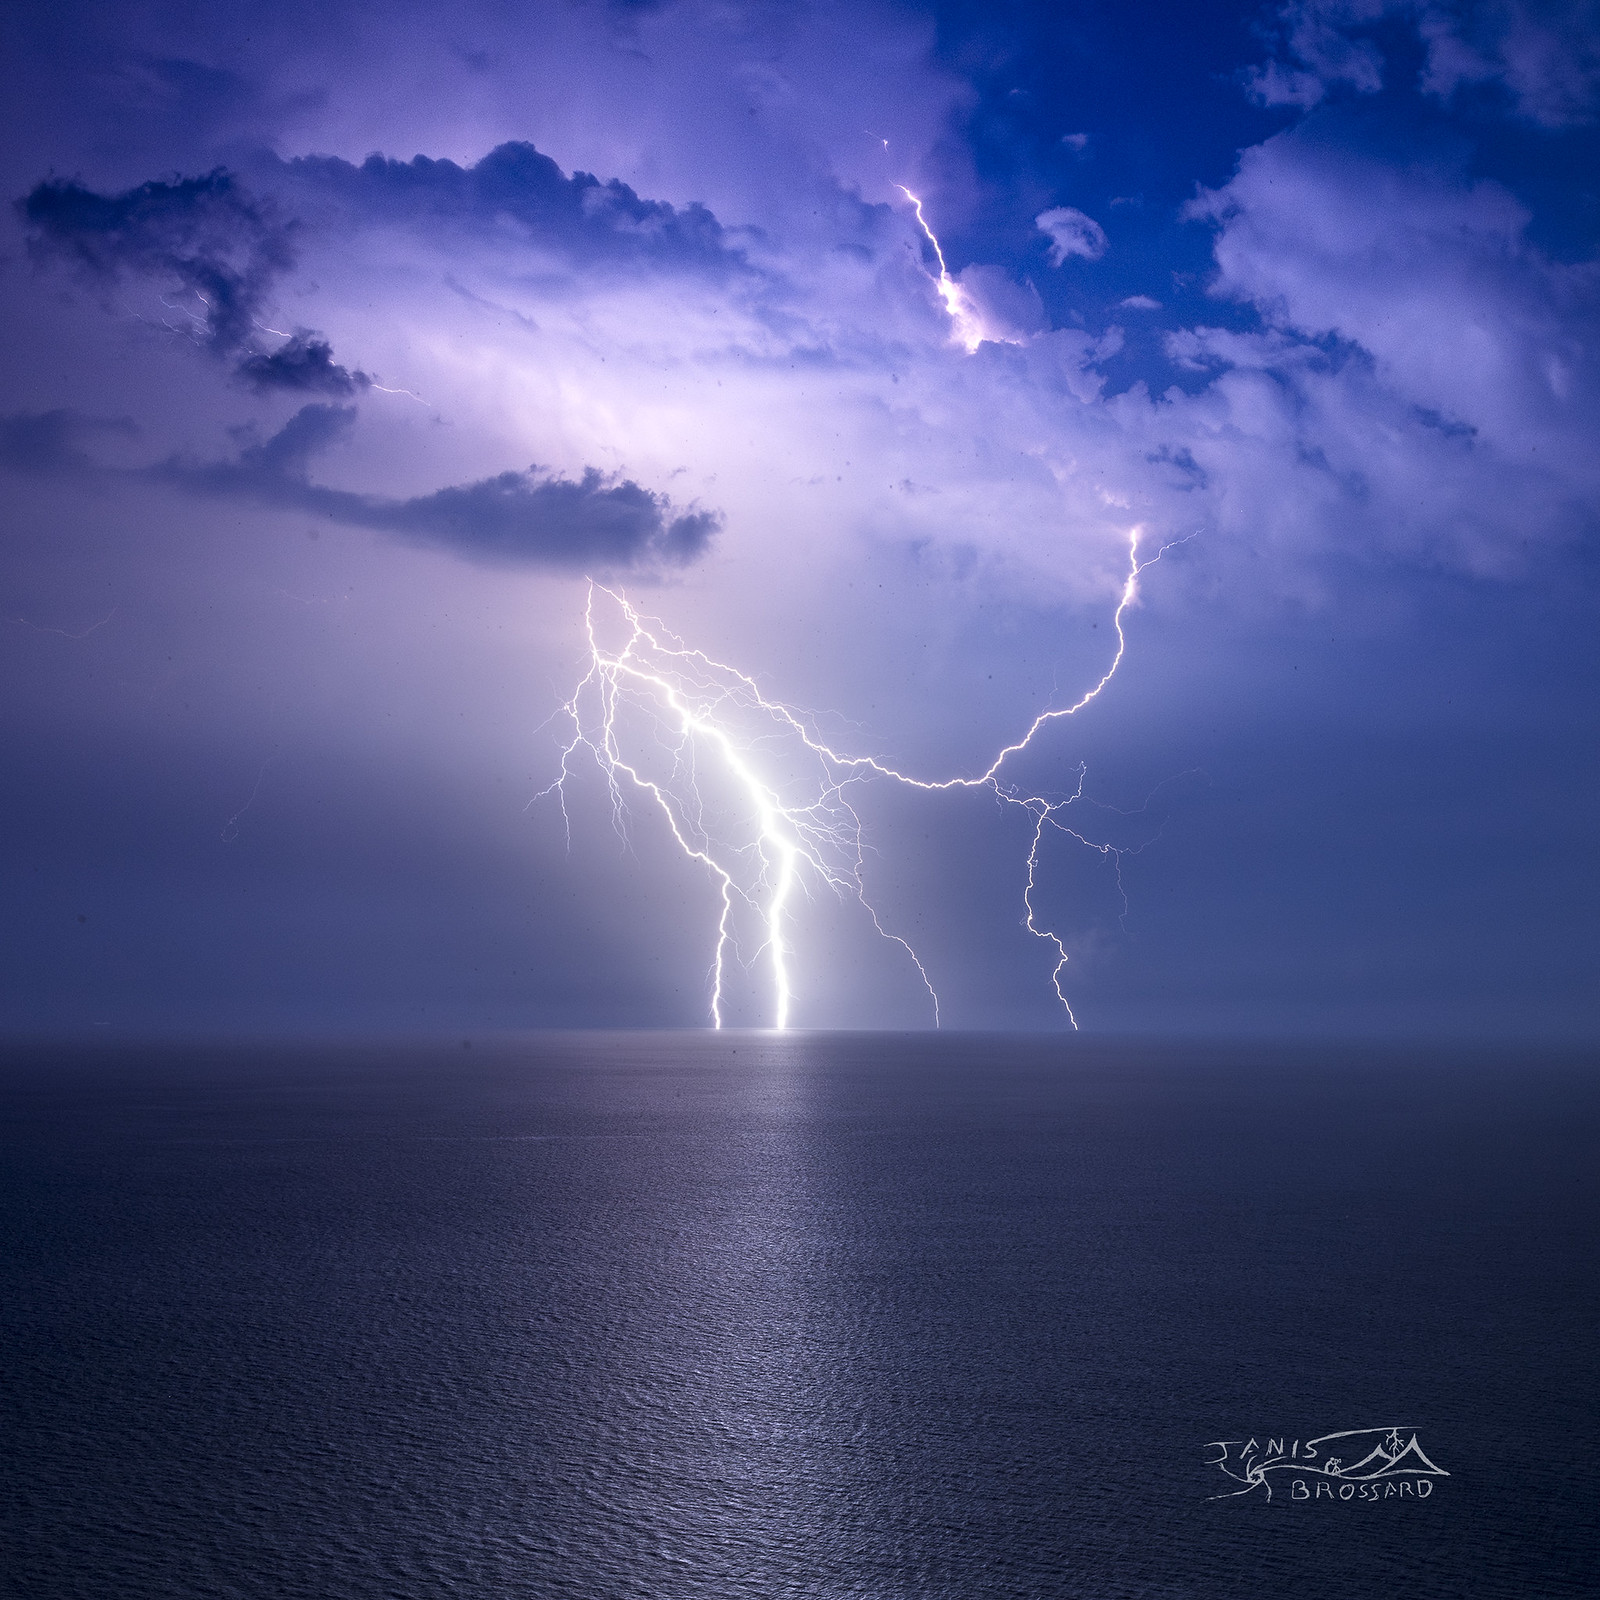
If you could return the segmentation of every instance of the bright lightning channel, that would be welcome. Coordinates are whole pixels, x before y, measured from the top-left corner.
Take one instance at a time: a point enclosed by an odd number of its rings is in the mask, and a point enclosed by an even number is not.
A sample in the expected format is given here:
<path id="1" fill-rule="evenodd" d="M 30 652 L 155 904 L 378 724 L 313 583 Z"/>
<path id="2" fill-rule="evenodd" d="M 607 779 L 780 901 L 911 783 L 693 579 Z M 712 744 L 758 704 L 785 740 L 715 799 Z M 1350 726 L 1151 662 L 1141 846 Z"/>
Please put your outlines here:
<path id="1" fill-rule="evenodd" d="M 1124 851 L 1088 840 L 1064 821 L 1067 809 L 1083 797 L 1084 768 L 1074 793 L 1064 798 L 1026 792 L 1002 781 L 1001 770 L 1050 724 L 1075 715 L 1093 702 L 1113 679 L 1126 654 L 1125 615 L 1137 600 L 1139 577 L 1180 539 L 1140 557 L 1141 527 L 1129 530 L 1127 571 L 1112 619 L 1117 644 L 1110 662 L 1095 684 L 1070 705 L 1044 711 L 978 775 L 935 779 L 918 778 L 874 757 L 843 753 L 822 740 L 810 715 L 765 696 L 750 676 L 687 645 L 656 621 L 642 617 L 623 594 L 590 580 L 586 608 L 587 670 L 555 715 L 571 724 L 556 779 L 534 799 L 556 795 L 571 840 L 566 788 L 584 751 L 594 760 L 608 787 L 614 829 L 626 841 L 629 790 L 654 801 L 684 855 L 705 867 L 719 887 L 721 904 L 708 977 L 712 1025 L 722 1028 L 730 961 L 749 970 L 764 959 L 770 970 L 774 1027 L 787 1028 L 794 998 L 785 920 L 794 894 L 820 886 L 858 901 L 881 936 L 903 948 L 928 992 L 935 1027 L 939 1022 L 939 998 L 924 964 L 906 939 L 888 929 L 866 894 L 863 825 L 849 798 L 851 786 L 878 778 L 927 792 L 983 788 L 1033 818 L 1023 897 L 1027 931 L 1055 948 L 1052 984 L 1073 1028 L 1078 1023 L 1061 981 L 1070 956 L 1061 936 L 1038 920 L 1034 901 L 1040 851 L 1049 828 L 1119 862 Z M 938 241 L 925 221 L 919 197 L 904 189 L 940 264 L 937 284 L 961 344 L 974 351 L 982 336 L 964 290 L 949 276 Z M 604 643 L 596 606 L 610 607 L 620 643 Z"/>
<path id="2" fill-rule="evenodd" d="M 956 340 L 970 353 L 975 353 L 985 337 L 983 322 L 967 290 L 949 274 L 940 243 L 924 217 L 922 200 L 904 185 L 896 185 L 913 205 L 919 227 L 934 251 L 939 270 L 934 284 L 951 320 Z"/>
<path id="3" fill-rule="evenodd" d="M 1082 799 L 1084 771 L 1066 799 L 1023 791 L 1002 781 L 1001 770 L 1051 723 L 1074 715 L 1094 701 L 1114 677 L 1126 651 L 1125 614 L 1137 599 L 1139 578 L 1171 545 L 1142 560 L 1138 527 L 1129 532 L 1128 569 L 1113 616 L 1116 652 L 1097 682 L 1071 705 L 1043 712 L 979 774 L 938 779 L 918 778 L 874 757 L 844 753 L 822 740 L 810 716 L 765 695 L 750 676 L 685 644 L 659 624 L 640 615 L 624 595 L 591 580 L 586 607 L 587 671 L 557 713 L 572 731 L 561 749 L 559 776 L 535 799 L 556 795 L 570 836 L 566 785 L 584 751 L 594 760 L 608 785 L 614 828 L 625 839 L 629 790 L 654 801 L 684 855 L 706 867 L 719 886 L 721 904 L 709 972 L 711 1024 L 721 1028 L 730 960 L 748 969 L 762 959 L 770 966 L 774 1027 L 787 1028 L 793 999 L 786 917 L 795 892 L 821 886 L 858 901 L 881 936 L 902 947 L 926 988 L 937 1027 L 939 998 L 924 964 L 908 940 L 888 929 L 866 894 L 864 829 L 848 793 L 853 784 L 880 778 L 927 792 L 987 788 L 1003 803 L 1025 810 L 1034 821 L 1025 867 L 1024 926 L 1056 950 L 1051 983 L 1074 1029 L 1078 1023 L 1061 981 L 1070 955 L 1059 934 L 1039 921 L 1034 902 L 1040 850 L 1050 828 L 1119 862 L 1124 851 L 1087 839 L 1065 821 L 1068 808 Z M 604 643 L 597 606 L 610 609 L 622 642 Z M 753 923 L 759 938 L 747 959 L 736 925 Z"/>
<path id="4" fill-rule="evenodd" d="M 845 791 L 857 778 L 789 707 L 767 699 L 747 675 L 686 645 L 659 625 L 646 622 L 623 595 L 591 580 L 585 615 L 589 668 L 558 714 L 571 722 L 572 736 L 562 749 L 560 775 L 539 797 L 557 794 L 571 840 L 565 787 L 580 751 L 589 751 L 607 780 L 616 831 L 626 838 L 626 786 L 655 801 L 684 854 L 705 866 L 719 885 L 721 905 L 710 971 L 712 1023 L 721 1028 L 728 963 L 735 958 L 748 968 L 763 956 L 770 965 L 776 1029 L 787 1027 L 792 999 L 785 914 L 794 891 L 816 884 L 858 900 L 882 936 L 901 945 L 926 985 L 938 1025 L 937 996 L 912 946 L 884 928 L 865 891 L 863 826 Z M 787 735 L 800 769 L 787 780 L 757 768 L 777 739 Z M 595 606 L 610 602 L 625 636 L 621 645 L 608 648 L 601 640 Z M 761 939 L 746 961 L 734 922 L 742 908 L 754 919 Z M 715 814 L 731 798 L 739 815 L 730 824 Z M 639 753 L 625 754 L 623 745 L 638 734 Z"/>

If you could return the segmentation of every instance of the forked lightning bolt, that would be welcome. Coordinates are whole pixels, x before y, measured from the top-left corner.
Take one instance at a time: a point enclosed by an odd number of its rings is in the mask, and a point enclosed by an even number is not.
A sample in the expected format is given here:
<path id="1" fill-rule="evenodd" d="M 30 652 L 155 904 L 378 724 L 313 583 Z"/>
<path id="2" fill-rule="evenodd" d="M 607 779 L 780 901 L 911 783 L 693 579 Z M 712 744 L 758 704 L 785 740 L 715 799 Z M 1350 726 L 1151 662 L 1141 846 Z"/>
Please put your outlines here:
<path id="1" fill-rule="evenodd" d="M 571 724 L 557 779 L 536 798 L 555 794 L 566 814 L 566 785 L 582 752 L 593 758 L 608 785 L 614 825 L 625 838 L 629 790 L 655 802 L 683 853 L 709 870 L 720 890 L 721 908 L 712 952 L 710 1014 L 714 1026 L 721 1027 L 729 960 L 770 964 L 774 1027 L 787 1027 L 793 999 L 786 915 L 795 893 L 823 887 L 858 901 L 880 935 L 901 946 L 926 986 L 936 1027 L 939 1001 L 928 971 L 908 941 L 888 929 L 866 894 L 863 825 L 848 795 L 852 785 L 879 778 L 925 791 L 988 788 L 1000 801 L 1026 810 L 1033 820 L 1024 891 L 1025 927 L 1057 951 L 1052 983 L 1073 1027 L 1077 1022 L 1060 980 L 1069 957 L 1060 935 L 1037 920 L 1034 902 L 1039 853 L 1048 827 L 1119 860 L 1122 852 L 1084 837 L 1064 821 L 1067 808 L 1082 798 L 1082 768 L 1076 792 L 1064 799 L 1020 791 L 1000 779 L 1005 761 L 1028 748 L 1043 728 L 1088 706 L 1110 682 L 1126 652 L 1125 614 L 1137 597 L 1138 576 L 1171 546 L 1142 561 L 1137 527 L 1129 535 L 1129 566 L 1112 620 L 1117 642 L 1112 661 L 1095 684 L 1070 706 L 1044 711 L 978 775 L 935 779 L 916 777 L 875 758 L 841 752 L 821 739 L 810 716 L 768 696 L 744 672 L 694 649 L 636 611 L 624 595 L 591 581 L 585 610 L 588 668 L 557 714 Z M 760 940 L 747 957 L 735 923 L 754 923 Z M 606 643 L 597 607 L 608 611 L 619 642 Z"/>
<path id="2" fill-rule="evenodd" d="M 926 968 L 908 941 L 887 928 L 865 892 L 863 826 L 849 796 L 853 785 L 881 779 L 925 791 L 987 788 L 1003 803 L 1024 809 L 1033 820 L 1023 896 L 1027 931 L 1055 947 L 1052 984 L 1074 1029 L 1078 1025 L 1060 979 L 1070 956 L 1059 934 L 1038 921 L 1034 900 L 1040 851 L 1048 827 L 1119 861 L 1123 851 L 1088 840 L 1065 822 L 1066 809 L 1082 798 L 1083 768 L 1074 794 L 1063 798 L 1024 792 L 1001 781 L 1007 760 L 1028 748 L 1047 725 L 1085 709 L 1111 681 L 1126 654 L 1125 614 L 1137 599 L 1139 578 L 1171 545 L 1142 560 L 1139 527 L 1128 533 L 1128 566 L 1113 616 L 1116 650 L 1098 681 L 1071 705 L 1043 712 L 978 775 L 935 779 L 916 777 L 873 757 L 843 753 L 822 740 L 811 716 L 765 696 L 750 676 L 697 650 L 637 612 L 624 595 L 591 580 L 585 610 L 588 668 L 556 714 L 571 724 L 556 780 L 536 798 L 557 795 L 570 834 L 566 787 L 583 752 L 594 759 L 608 787 L 614 827 L 625 838 L 629 791 L 654 801 L 684 855 L 704 866 L 718 885 L 721 905 L 710 964 L 710 1013 L 713 1026 L 722 1027 L 729 961 L 770 966 L 774 1026 L 787 1027 L 793 999 L 787 927 L 794 894 L 824 888 L 858 901 L 880 935 L 902 947 L 928 991 L 935 1027 L 939 1021 L 939 999 Z M 939 262 L 938 287 L 961 343 L 974 350 L 982 337 L 964 290 L 951 279 L 917 197 L 905 190 Z"/>
<path id="3" fill-rule="evenodd" d="M 787 1027 L 792 997 L 785 913 L 794 891 L 821 885 L 859 900 L 881 935 L 901 945 L 926 984 L 937 1024 L 937 997 L 911 945 L 884 929 L 864 892 L 862 826 L 844 791 L 857 778 L 815 738 L 794 711 L 763 696 L 752 679 L 694 649 L 640 616 L 623 595 L 591 581 L 585 615 L 589 668 L 558 714 L 570 720 L 573 735 L 562 750 L 560 776 L 539 796 L 558 794 L 566 818 L 566 785 L 575 755 L 586 749 L 598 763 L 609 787 L 614 825 L 625 836 L 625 783 L 656 802 L 682 851 L 711 871 L 720 888 L 721 908 L 712 958 L 710 1007 L 713 1026 L 721 1027 L 727 962 L 741 947 L 733 922 L 742 905 L 763 935 L 746 966 L 764 957 L 771 965 L 775 1027 Z M 597 625 L 596 601 L 613 606 L 623 642 L 607 649 Z M 793 772 L 780 775 L 772 746 L 786 735 Z"/>

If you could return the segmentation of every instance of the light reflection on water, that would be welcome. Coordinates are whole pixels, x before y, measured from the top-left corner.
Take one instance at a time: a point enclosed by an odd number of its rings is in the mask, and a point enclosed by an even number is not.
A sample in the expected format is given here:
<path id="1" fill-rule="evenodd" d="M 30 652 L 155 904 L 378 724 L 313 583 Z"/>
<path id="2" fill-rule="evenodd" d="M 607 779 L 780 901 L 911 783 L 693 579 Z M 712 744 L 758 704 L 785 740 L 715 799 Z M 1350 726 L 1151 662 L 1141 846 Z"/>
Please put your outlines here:
<path id="1" fill-rule="evenodd" d="M 1582 1593 L 1596 1553 L 1580 1481 L 1554 1449 L 1506 1460 L 1507 1440 L 1576 1438 L 1584 1420 L 1598 1227 L 1586 1175 L 1600 1118 L 1592 1062 L 1373 1051 L 1111 1045 L 1082 1040 L 728 1033 L 544 1037 L 475 1048 L 63 1053 L 11 1060 L 4 1071 L 5 1423 L 15 1465 L 0 1560 L 27 1596 L 937 1596 L 1082 1596 Z M 1206 1441 L 1258 1429 L 1309 1437 L 1401 1410 L 1452 1474 L 1426 1503 L 1294 1519 L 1293 1506 L 1207 1501 Z"/>

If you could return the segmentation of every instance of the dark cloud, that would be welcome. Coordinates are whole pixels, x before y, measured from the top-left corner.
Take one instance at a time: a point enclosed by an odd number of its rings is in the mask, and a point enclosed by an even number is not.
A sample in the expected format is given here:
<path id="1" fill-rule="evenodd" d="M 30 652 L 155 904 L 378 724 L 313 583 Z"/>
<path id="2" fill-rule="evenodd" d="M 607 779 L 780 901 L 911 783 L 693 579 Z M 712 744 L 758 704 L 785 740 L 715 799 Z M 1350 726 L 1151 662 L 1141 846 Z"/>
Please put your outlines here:
<path id="1" fill-rule="evenodd" d="M 509 472 L 465 486 L 446 488 L 428 496 L 370 508 L 368 524 L 487 558 L 544 561 L 569 565 L 630 565 L 657 560 L 680 566 L 701 555 L 721 520 L 716 513 L 693 511 L 672 515 L 671 502 L 629 480 L 611 480 L 589 467 L 580 479 L 540 478 L 533 472 Z"/>
<path id="2" fill-rule="evenodd" d="M 270 169 L 360 219 L 411 224 L 444 222 L 463 227 L 491 227 L 503 231 L 509 222 L 528 242 L 557 251 L 580 264 L 637 263 L 716 274 L 745 269 L 746 260 L 712 212 L 698 203 L 680 207 L 641 198 L 628 185 L 578 171 L 567 177 L 556 163 L 526 142 L 501 144 L 470 167 L 419 156 L 408 162 L 373 154 L 359 166 L 335 157 L 317 156 L 270 162 Z"/>
<path id="3" fill-rule="evenodd" d="M 348 397 L 371 385 L 368 374 L 335 363 L 331 345 L 312 330 L 299 329 L 274 351 L 261 350 L 257 336 L 258 320 L 275 281 L 295 264 L 294 238 L 301 225 L 284 216 L 274 200 L 250 193 L 233 173 L 220 168 L 202 177 L 148 183 L 119 195 L 100 195 L 75 182 L 50 180 L 39 184 L 18 204 L 37 254 L 68 260 L 92 279 L 110 285 L 128 274 L 152 279 L 195 302 L 185 308 L 213 353 L 236 360 L 236 373 L 257 392 L 286 391 Z"/>
<path id="4" fill-rule="evenodd" d="M 575 567 L 633 567 L 690 562 L 703 551 L 722 520 L 716 513 L 694 510 L 675 512 L 670 500 L 626 479 L 609 478 L 591 467 L 577 480 L 542 475 L 536 467 L 401 500 L 326 488 L 308 481 L 311 458 L 350 429 L 354 408 L 314 404 L 303 407 L 278 433 L 262 443 L 245 447 L 234 461 L 196 464 L 173 460 L 146 470 L 146 476 L 193 493 L 249 500 L 450 548 L 477 560 Z"/>
<path id="5" fill-rule="evenodd" d="M 190 301 L 183 308 L 203 342 L 218 356 L 234 360 L 237 375 L 258 393 L 287 391 L 346 399 L 371 386 L 369 374 L 337 363 L 330 343 L 310 329 L 298 329 L 276 350 L 262 349 L 257 331 L 273 285 L 296 264 L 296 240 L 307 224 L 294 214 L 302 202 L 325 215 L 331 204 L 342 224 L 372 222 L 492 229 L 591 269 L 609 263 L 721 276 L 748 266 L 708 208 L 641 199 L 628 185 L 575 171 L 570 177 L 529 143 L 505 143 L 470 167 L 419 156 L 406 163 L 374 154 L 358 166 L 334 157 L 258 158 L 254 169 L 266 189 L 287 184 L 295 204 L 255 190 L 225 167 L 197 177 L 148 182 L 121 194 L 100 194 L 73 180 L 46 180 L 17 203 L 36 256 L 68 261 L 91 280 L 108 286 L 130 276 L 148 279 Z"/>
<path id="6" fill-rule="evenodd" d="M 702 554 L 723 520 L 718 512 L 675 508 L 671 500 L 632 481 L 587 468 L 577 480 L 550 475 L 532 467 L 402 500 L 318 486 L 308 478 L 313 458 L 348 432 L 356 417 L 355 407 L 315 403 L 304 406 L 278 432 L 261 442 L 245 444 L 231 461 L 197 462 L 174 458 L 145 468 L 109 468 L 96 463 L 83 445 L 96 434 L 135 432 L 126 419 L 96 419 L 68 409 L 0 417 L 0 466 L 30 474 L 66 476 L 110 486 L 138 479 L 206 497 L 240 500 L 384 532 L 419 543 L 445 547 L 482 562 L 599 569 L 686 565 Z"/>
<path id="7" fill-rule="evenodd" d="M 92 277 L 109 283 L 129 273 L 162 279 L 194 297 L 204 309 L 194 314 L 210 347 L 224 355 L 251 345 L 256 318 L 274 281 L 293 265 L 295 222 L 282 217 L 272 200 L 247 193 L 231 173 L 219 168 L 207 175 L 168 182 L 151 181 L 119 195 L 101 195 L 74 181 L 51 180 L 38 184 L 18 205 L 37 252 L 64 258 Z"/>
<path id="8" fill-rule="evenodd" d="M 343 398 L 370 387 L 372 381 L 369 375 L 359 369 L 351 370 L 334 362 L 331 345 L 308 330 L 298 330 L 286 343 L 271 353 L 254 353 L 241 360 L 236 371 L 259 393 L 273 391 L 292 391 L 323 394 Z"/>

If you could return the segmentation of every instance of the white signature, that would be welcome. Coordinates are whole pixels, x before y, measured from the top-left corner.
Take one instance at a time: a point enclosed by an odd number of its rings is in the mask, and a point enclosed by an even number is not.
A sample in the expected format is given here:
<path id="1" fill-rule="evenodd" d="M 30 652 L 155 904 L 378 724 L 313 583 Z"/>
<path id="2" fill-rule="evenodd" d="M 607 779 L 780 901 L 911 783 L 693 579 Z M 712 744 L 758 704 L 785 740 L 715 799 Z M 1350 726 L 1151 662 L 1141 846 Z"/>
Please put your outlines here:
<path id="1" fill-rule="evenodd" d="M 1414 1428 L 1392 1425 L 1335 1432 L 1307 1440 L 1272 1437 L 1211 1441 L 1205 1449 L 1220 1452 L 1205 1461 L 1244 1487 L 1207 1497 L 1213 1499 L 1249 1494 L 1264 1488 L 1267 1500 L 1272 1498 L 1275 1474 L 1280 1488 L 1286 1480 L 1291 1500 L 1333 1499 L 1350 1501 L 1395 1497 L 1428 1498 L 1436 1479 L 1451 1476 L 1425 1455 Z"/>

